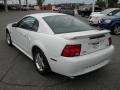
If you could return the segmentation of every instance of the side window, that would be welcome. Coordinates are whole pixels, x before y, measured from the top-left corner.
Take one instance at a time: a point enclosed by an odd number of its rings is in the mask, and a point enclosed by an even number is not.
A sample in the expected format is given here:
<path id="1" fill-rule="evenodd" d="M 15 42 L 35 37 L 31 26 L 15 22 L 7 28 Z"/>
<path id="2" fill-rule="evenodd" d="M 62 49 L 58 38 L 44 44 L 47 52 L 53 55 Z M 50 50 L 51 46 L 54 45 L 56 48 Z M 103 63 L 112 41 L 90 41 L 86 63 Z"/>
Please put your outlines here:
<path id="1" fill-rule="evenodd" d="M 32 28 L 36 20 L 35 18 L 31 17 L 26 17 L 22 19 L 18 24 L 19 27 L 25 29 L 32 30 Z"/>
<path id="2" fill-rule="evenodd" d="M 33 31 L 37 31 L 39 26 L 39 23 L 36 19 L 35 21 L 32 28 Z"/>

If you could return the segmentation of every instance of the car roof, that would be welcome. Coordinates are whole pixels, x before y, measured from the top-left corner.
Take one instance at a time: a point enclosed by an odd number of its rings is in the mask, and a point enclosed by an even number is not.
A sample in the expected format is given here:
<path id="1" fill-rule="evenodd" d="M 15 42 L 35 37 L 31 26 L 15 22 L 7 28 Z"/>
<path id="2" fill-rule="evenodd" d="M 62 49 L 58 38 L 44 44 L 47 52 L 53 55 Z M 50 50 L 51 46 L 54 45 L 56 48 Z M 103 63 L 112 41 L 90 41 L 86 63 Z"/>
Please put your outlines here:
<path id="1" fill-rule="evenodd" d="M 25 16 L 30 16 L 38 18 L 46 17 L 50 16 L 61 15 L 65 15 L 67 14 L 57 13 L 36 13 L 34 14 L 27 15 Z"/>
<path id="2" fill-rule="evenodd" d="M 103 9 L 102 13 L 107 14 L 115 10 L 119 10 L 120 8 L 109 8 L 104 10 Z"/>
<path id="3" fill-rule="evenodd" d="M 110 8 L 108 9 L 106 10 L 115 10 L 120 9 L 120 8 Z"/>

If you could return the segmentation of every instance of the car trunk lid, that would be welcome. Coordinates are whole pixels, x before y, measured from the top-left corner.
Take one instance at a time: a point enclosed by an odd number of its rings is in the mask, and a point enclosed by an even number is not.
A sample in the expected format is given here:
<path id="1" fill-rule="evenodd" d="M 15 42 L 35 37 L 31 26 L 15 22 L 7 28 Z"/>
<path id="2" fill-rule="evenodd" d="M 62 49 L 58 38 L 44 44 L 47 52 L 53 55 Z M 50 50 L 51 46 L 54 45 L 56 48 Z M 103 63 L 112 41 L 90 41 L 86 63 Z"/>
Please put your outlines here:
<path id="1" fill-rule="evenodd" d="M 101 31 L 95 30 L 88 30 L 90 31 L 76 32 L 72 33 L 60 34 L 56 35 L 58 36 L 65 39 L 69 41 L 70 42 L 65 45 L 73 44 L 71 45 L 77 44 L 81 44 L 81 51 L 80 55 L 83 55 L 98 51 L 99 50 L 106 48 L 109 46 L 109 41 L 108 41 L 110 36 L 109 31 L 105 30 Z"/>

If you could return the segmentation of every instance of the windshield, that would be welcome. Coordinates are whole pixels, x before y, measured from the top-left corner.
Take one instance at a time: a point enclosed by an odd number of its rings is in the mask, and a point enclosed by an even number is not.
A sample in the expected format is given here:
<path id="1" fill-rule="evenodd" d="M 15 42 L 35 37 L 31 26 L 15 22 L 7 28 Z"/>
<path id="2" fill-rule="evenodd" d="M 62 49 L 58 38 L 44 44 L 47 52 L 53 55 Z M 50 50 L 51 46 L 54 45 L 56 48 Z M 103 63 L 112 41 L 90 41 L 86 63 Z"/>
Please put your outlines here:
<path id="1" fill-rule="evenodd" d="M 115 16 L 119 16 L 120 18 L 120 10 L 119 12 L 115 14 Z"/>
<path id="2" fill-rule="evenodd" d="M 106 15 L 115 10 L 116 9 L 105 9 L 107 10 L 103 10 L 101 13 L 101 14 L 105 14 Z"/>
<path id="3" fill-rule="evenodd" d="M 54 16 L 50 16 L 46 17 L 43 18 L 49 26 L 53 31 L 55 34 L 68 33 L 73 32 L 77 32 L 90 30 L 94 29 L 92 28 L 88 25 L 82 22 L 76 18 L 68 15 L 58 15 Z"/>

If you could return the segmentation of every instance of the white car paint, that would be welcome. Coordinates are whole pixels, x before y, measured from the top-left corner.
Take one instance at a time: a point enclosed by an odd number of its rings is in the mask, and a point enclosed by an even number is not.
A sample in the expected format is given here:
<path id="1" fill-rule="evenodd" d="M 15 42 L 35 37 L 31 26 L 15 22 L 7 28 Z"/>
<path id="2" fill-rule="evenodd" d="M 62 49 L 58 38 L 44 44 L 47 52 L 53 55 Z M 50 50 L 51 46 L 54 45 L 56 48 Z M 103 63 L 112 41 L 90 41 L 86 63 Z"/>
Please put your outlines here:
<path id="1" fill-rule="evenodd" d="M 96 13 L 91 15 L 90 14 L 89 20 L 90 24 L 98 24 L 101 19 L 105 16 L 104 14 Z"/>
<path id="2" fill-rule="evenodd" d="M 88 20 L 89 20 L 90 24 L 97 24 L 95 25 L 99 24 L 99 22 L 102 18 L 106 16 L 113 11 L 119 9 L 117 8 L 109 8 L 111 9 L 106 9 L 101 12 L 95 12 L 91 13 L 91 14 Z M 103 13 L 102 14 L 102 12 L 103 12 Z"/>
<path id="3" fill-rule="evenodd" d="M 52 71 L 66 76 L 76 76 L 84 74 L 102 67 L 109 63 L 109 62 L 114 51 L 114 46 L 109 44 L 108 38 L 110 37 L 109 31 L 105 30 L 101 31 L 95 30 L 86 31 L 69 33 L 57 34 L 54 33 L 48 25 L 43 19 L 43 17 L 60 15 L 64 15 L 66 14 L 54 13 L 42 13 L 40 14 L 34 14 L 25 16 L 25 17 L 30 16 L 35 17 L 39 22 L 39 28 L 37 32 L 30 31 L 26 30 L 20 28 L 12 27 L 12 24 L 7 25 L 7 29 L 9 30 L 11 37 L 13 45 L 17 47 L 20 50 L 32 60 L 33 60 L 32 54 L 32 50 L 33 46 L 38 46 L 44 53 L 47 59 L 49 64 Z M 61 56 L 61 54 L 65 46 L 71 44 L 71 45 L 78 44 L 82 44 L 80 56 L 72 57 L 67 57 Z M 91 35 L 92 36 L 96 36 L 97 35 L 105 35 L 104 37 L 92 40 L 90 40 Z M 91 44 L 92 43 L 100 41 L 99 46 L 99 47 L 95 49 Z M 52 57 L 54 59 L 58 61 L 55 61 L 51 60 Z"/>
<path id="4" fill-rule="evenodd" d="M 100 12 L 92 12 L 91 15 L 98 14 L 102 13 Z"/>

